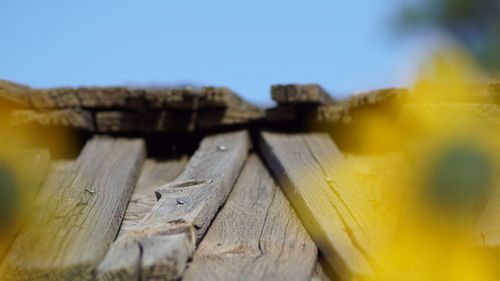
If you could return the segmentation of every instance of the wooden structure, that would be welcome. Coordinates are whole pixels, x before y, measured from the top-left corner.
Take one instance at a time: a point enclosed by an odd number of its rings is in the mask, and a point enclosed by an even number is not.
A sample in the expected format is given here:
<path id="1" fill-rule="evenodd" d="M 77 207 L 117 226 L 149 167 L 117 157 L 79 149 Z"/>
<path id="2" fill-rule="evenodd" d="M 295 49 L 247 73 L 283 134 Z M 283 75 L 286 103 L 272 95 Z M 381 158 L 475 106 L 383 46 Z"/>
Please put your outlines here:
<path id="1" fill-rule="evenodd" d="M 31 211 L 4 236 L 0 251 L 0 280 L 23 280 L 278 280 L 314 281 L 325 280 L 358 280 L 377 277 L 377 233 L 370 232 L 369 225 L 359 214 L 367 211 L 356 207 L 355 201 L 374 201 L 338 173 L 347 153 L 357 149 L 348 141 L 357 131 L 365 113 L 380 107 L 389 119 L 412 114 L 412 107 L 432 108 L 432 105 L 408 104 L 404 113 L 394 109 L 395 102 L 406 101 L 411 94 L 406 89 L 386 89 L 361 93 L 346 100 L 335 100 L 318 85 L 277 85 L 272 87 L 272 97 L 277 103 L 275 108 L 262 109 L 244 100 L 226 88 L 214 87 L 171 89 L 91 88 L 34 89 L 4 81 L 0 85 L 0 99 L 12 105 L 7 113 L 12 126 L 33 126 L 37 128 L 64 128 L 79 132 L 83 147 L 76 157 L 68 159 L 50 158 L 48 150 L 34 151 L 28 155 L 37 155 L 30 171 L 38 179 L 28 183 L 37 190 Z M 500 117 L 497 101 L 499 85 L 493 84 L 481 102 L 453 105 L 463 110 L 476 109 L 494 124 Z M 488 247 L 500 246 L 497 228 L 487 227 L 480 235 Z M 490 212 L 483 220 L 496 220 L 495 208 L 490 206 Z M 362 155 L 352 161 L 372 161 L 373 156 Z M 199 143 L 192 147 L 184 143 L 186 139 Z"/>

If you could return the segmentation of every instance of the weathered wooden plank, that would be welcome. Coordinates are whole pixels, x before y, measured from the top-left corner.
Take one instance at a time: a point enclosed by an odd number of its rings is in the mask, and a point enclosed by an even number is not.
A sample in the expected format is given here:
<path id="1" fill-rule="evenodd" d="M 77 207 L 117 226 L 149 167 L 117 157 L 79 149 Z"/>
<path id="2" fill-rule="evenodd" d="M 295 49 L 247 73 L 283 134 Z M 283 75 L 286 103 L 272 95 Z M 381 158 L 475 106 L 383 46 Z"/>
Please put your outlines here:
<path id="1" fill-rule="evenodd" d="M 36 211 L 26 226 L 16 238 L 0 269 L 2 280 L 92 280 L 95 267 L 103 258 L 108 246 L 116 235 L 126 207 L 139 173 L 145 154 L 145 148 L 142 140 L 117 139 L 102 137 L 96 137 L 86 143 L 82 152 L 69 171 L 62 171 L 49 175 L 36 199 Z"/>
<path id="2" fill-rule="evenodd" d="M 17 105 L 25 107 L 29 104 L 29 92 L 32 90 L 28 86 L 22 85 L 8 81 L 4 80 L 0 80 L 0 105 L 3 101 L 7 101 L 12 105 Z"/>
<path id="3" fill-rule="evenodd" d="M 32 106 L 38 109 L 48 109 L 75 108 L 79 107 L 88 108 L 111 108 L 115 107 L 130 108 L 144 107 L 143 90 L 132 89 L 123 87 L 96 87 L 94 88 L 65 88 L 39 89 L 31 91 L 30 96 L 30 102 Z"/>
<path id="4" fill-rule="evenodd" d="M 59 110 L 55 110 L 42 112 L 38 112 L 33 110 L 16 110 L 11 113 L 11 123 L 14 125 L 30 125 L 53 126 L 61 126 L 92 131 L 94 130 L 94 119 L 91 113 L 87 111 L 79 109 L 63 109 Z"/>
<path id="5" fill-rule="evenodd" d="M 225 201 L 233 185 L 246 158 L 250 145 L 249 137 L 246 131 L 241 131 L 207 137 L 202 141 L 199 148 L 191 158 L 184 171 L 176 180 L 161 187 L 157 192 L 158 202 L 143 220 L 114 243 L 104 260 L 98 268 L 98 280 L 137 280 L 140 275 L 141 280 L 174 280 L 180 277 L 184 270 L 188 260 L 192 256 L 197 242 L 206 231 L 218 209 Z"/>
<path id="6" fill-rule="evenodd" d="M 143 111 L 139 112 L 133 111 L 107 111 L 97 112 L 95 115 L 96 124 L 99 132 L 158 132 L 167 130 L 170 122 L 171 117 L 168 112 L 163 110 L 164 111 Z"/>
<path id="7" fill-rule="evenodd" d="M 345 101 L 350 110 L 357 108 L 373 105 L 377 105 L 387 103 L 400 101 L 405 98 L 409 97 L 409 90 L 402 88 L 386 88 L 382 89 L 359 92 L 354 94 Z"/>
<path id="8" fill-rule="evenodd" d="M 229 89 L 224 87 L 202 87 L 200 90 L 199 104 L 199 108 L 215 107 L 222 108 L 229 108 L 245 110 L 253 111 L 258 110 L 258 107 L 246 101 L 236 94 Z"/>
<path id="9" fill-rule="evenodd" d="M 190 87 L 185 88 L 171 89 L 148 89 L 144 91 L 144 96 L 146 103 L 149 108 L 158 109 L 165 109 L 163 108 L 173 109 L 194 110 L 198 107 L 199 93 L 194 89 Z"/>
<path id="10" fill-rule="evenodd" d="M 183 277 L 184 281 L 199 280 L 212 280 L 216 281 L 231 280 L 300 280 L 309 281 L 317 260 L 317 248 L 298 219 L 284 195 L 276 185 L 266 169 L 256 155 L 251 155 L 247 161 L 224 207 L 217 216 L 195 254 L 192 262 Z"/>
<path id="11" fill-rule="evenodd" d="M 315 84 L 289 84 L 287 85 L 273 85 L 271 89 L 271 93 L 272 99 L 281 105 L 290 104 L 330 104 L 334 102 L 333 98 L 323 89 L 319 85 Z"/>
<path id="12" fill-rule="evenodd" d="M 7 173 L 15 179 L 13 183 L 16 186 L 2 186 L 1 206 L 2 214 L 0 221 L 0 261 L 2 260 L 7 251 L 28 215 L 33 208 L 35 197 L 43 181 L 46 177 L 49 171 L 50 165 L 50 154 L 48 150 L 42 149 L 31 149 L 14 152 L 0 160 L 0 165 L 3 173 Z"/>
<path id="13" fill-rule="evenodd" d="M 349 181 L 354 178 L 345 178 L 336 170 L 341 166 L 343 157 L 331 139 L 325 134 L 283 134 L 262 132 L 261 146 L 264 156 L 272 170 L 279 180 L 287 195 L 327 261 L 342 280 L 362 279 L 368 277 L 373 278 L 376 271 L 372 263 L 373 259 L 372 238 L 367 235 L 367 224 L 358 213 L 365 214 L 368 210 L 357 210 L 356 206 L 366 206 L 367 198 L 350 190 Z M 342 188 L 345 184 L 349 188 Z M 356 191 L 362 191 L 359 187 Z"/>
<path id="14" fill-rule="evenodd" d="M 201 109 L 198 113 L 197 120 L 197 127 L 203 129 L 221 127 L 225 126 L 242 124 L 249 123 L 259 120 L 263 117 L 263 111 L 257 108 L 253 109 L 225 108 L 227 109 L 213 109 L 205 110 Z"/>
<path id="15" fill-rule="evenodd" d="M 143 219 L 146 214 L 150 211 L 158 201 L 155 194 L 156 189 L 161 186 L 172 181 L 181 173 L 185 166 L 187 161 L 186 157 L 185 158 L 162 161 L 151 159 L 146 160 L 144 164 L 137 184 L 135 188 L 125 214 L 118 237 L 118 239 Z"/>

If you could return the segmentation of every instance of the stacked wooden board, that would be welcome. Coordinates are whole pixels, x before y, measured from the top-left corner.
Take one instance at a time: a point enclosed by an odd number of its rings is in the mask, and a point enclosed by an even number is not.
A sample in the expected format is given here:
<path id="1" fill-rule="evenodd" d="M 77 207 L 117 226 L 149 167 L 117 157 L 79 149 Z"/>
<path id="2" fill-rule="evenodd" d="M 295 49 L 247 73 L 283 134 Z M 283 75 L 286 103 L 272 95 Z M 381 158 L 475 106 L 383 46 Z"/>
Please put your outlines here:
<path id="1" fill-rule="evenodd" d="M 45 126 L 64 126 L 94 132 L 155 132 L 190 131 L 217 128 L 228 126 L 245 124 L 254 122 L 262 118 L 263 112 L 260 108 L 242 99 L 227 88 L 217 87 L 159 89 L 139 89 L 123 87 L 35 89 L 0 80 L 0 97 L 18 104 L 16 110 L 12 112 L 12 123 L 19 125 L 35 124 Z"/>
<path id="2" fill-rule="evenodd" d="M 387 89 L 362 93 L 341 101 L 333 99 L 319 85 L 275 85 L 271 94 L 278 106 L 266 111 L 266 130 L 260 128 L 205 135 L 194 154 L 172 159 L 159 159 L 147 155 L 144 140 L 138 132 L 170 132 L 173 128 L 164 126 L 168 115 L 180 118 L 176 125 L 195 120 L 192 129 L 213 128 L 209 120 L 217 120 L 219 128 L 234 122 L 220 123 L 231 110 L 262 112 L 224 88 L 141 90 L 125 88 L 36 90 L 7 83 L 0 95 L 23 109 L 15 108 L 11 116 L 15 124 L 64 125 L 97 133 L 85 145 L 76 159 L 67 160 L 51 159 L 46 151 L 33 151 L 22 157 L 34 162 L 26 173 L 34 173 L 32 205 L 31 212 L 15 225 L 8 239 L 2 239 L 0 274 L 1 280 L 327 280 L 380 280 L 379 243 L 388 234 L 372 228 L 373 224 L 366 216 L 372 206 L 383 206 L 389 198 L 366 191 L 382 190 L 386 184 L 381 178 L 394 171 L 381 164 L 386 159 L 379 155 L 348 155 L 334 131 L 342 124 L 347 131 L 360 130 L 355 125 L 364 121 L 365 115 L 373 110 L 382 111 L 389 118 L 399 118 L 405 122 L 419 111 L 431 112 L 451 108 L 465 114 L 476 112 L 479 117 L 495 125 L 500 115 L 494 98 L 499 86 L 491 84 L 488 98 L 460 103 L 427 101 L 412 102 L 411 93 L 403 89 Z M 499 195 L 490 200 L 480 224 L 478 245 L 494 248 L 499 246 L 497 205 Z M 327 133 L 306 131 L 293 133 L 277 132 L 282 124 L 296 124 L 303 121 L 308 125 L 327 129 Z M 99 136 L 99 132 L 135 132 L 132 138 Z M 385 223 L 395 223 L 397 210 L 383 210 Z M 245 127 L 263 116 L 242 117 Z"/>

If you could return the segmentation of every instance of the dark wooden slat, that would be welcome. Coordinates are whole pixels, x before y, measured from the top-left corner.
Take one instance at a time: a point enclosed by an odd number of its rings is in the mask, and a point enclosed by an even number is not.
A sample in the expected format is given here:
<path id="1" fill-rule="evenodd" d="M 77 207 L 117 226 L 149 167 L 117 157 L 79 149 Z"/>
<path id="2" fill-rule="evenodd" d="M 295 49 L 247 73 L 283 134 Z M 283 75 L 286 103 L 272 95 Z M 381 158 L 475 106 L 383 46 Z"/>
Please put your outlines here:
<path id="1" fill-rule="evenodd" d="M 261 140 L 261 150 L 273 172 L 278 178 L 282 187 L 294 206 L 309 232 L 318 245 L 320 250 L 327 261 L 342 280 L 353 280 L 365 278 L 374 278 L 375 272 L 372 262 L 373 256 L 372 242 L 367 234 L 364 224 L 356 214 L 363 211 L 351 209 L 362 203 L 366 200 L 358 194 L 354 194 L 347 188 L 341 188 L 340 185 L 345 184 L 349 179 L 340 178 L 335 170 L 343 157 L 331 139 L 325 134 L 282 134 L 263 132 Z"/>
<path id="2" fill-rule="evenodd" d="M 159 201 L 140 223 L 135 226 L 113 244 L 105 259 L 98 268 L 98 280 L 135 280 L 140 276 L 142 280 L 174 280 L 180 277 L 184 271 L 188 259 L 192 256 L 197 242 L 206 231 L 218 209 L 225 201 L 233 185 L 246 158 L 250 145 L 249 137 L 246 131 L 241 131 L 207 137 L 202 141 L 200 147 L 191 158 L 184 171 L 176 180 L 161 187 L 157 192 Z"/>
<path id="3" fill-rule="evenodd" d="M 290 104 L 330 104 L 334 102 L 334 101 L 325 90 L 321 88 L 321 86 L 314 84 L 290 84 L 286 85 L 273 85 L 271 89 L 271 93 L 272 99 L 281 105 Z"/>
<path id="4" fill-rule="evenodd" d="M 150 159 L 146 160 L 144 164 L 137 184 L 135 188 L 125 214 L 118 237 L 118 239 L 141 221 L 144 217 L 154 206 L 158 201 L 155 194 L 156 189 L 163 185 L 172 181 L 180 174 L 186 165 L 187 160 L 185 157 L 180 159 L 161 161 Z"/>
<path id="5" fill-rule="evenodd" d="M 227 109 L 211 109 L 207 110 L 202 109 L 198 112 L 197 119 L 197 127 L 203 129 L 214 128 L 233 125 L 244 124 L 250 123 L 259 120 L 263 117 L 263 111 L 257 108 L 251 109 L 225 108 Z"/>
<path id="6" fill-rule="evenodd" d="M 91 112 L 79 109 L 62 109 L 60 110 L 56 110 L 43 112 L 39 112 L 32 110 L 16 110 L 11 113 L 11 123 L 14 125 L 30 125 L 53 126 L 61 126 L 92 131 L 94 130 L 94 119 Z"/>
<path id="7" fill-rule="evenodd" d="M 33 214 L 26 226 L 15 240 L 0 269 L 3 275 L 1 280 L 89 280 L 93 278 L 93 271 L 104 256 L 107 248 L 117 233 L 145 155 L 145 148 L 142 140 L 117 139 L 96 137 L 86 143 L 82 152 L 69 171 L 61 171 L 49 175 L 37 197 L 36 206 L 39 210 Z"/>
<path id="8" fill-rule="evenodd" d="M 99 132 L 157 132 L 164 131 L 167 129 L 170 117 L 167 111 L 149 111 L 139 112 L 117 111 L 104 111 L 102 112 L 97 112 L 95 116 L 97 128 Z"/>
<path id="9" fill-rule="evenodd" d="M 231 280 L 300 280 L 309 281 L 315 266 L 317 255 L 317 248 L 296 216 L 287 200 L 256 155 L 251 155 L 245 165 L 232 192 L 223 208 L 217 216 L 195 254 L 192 262 L 183 277 L 184 281 L 199 280 L 212 280 L 216 281 Z"/>

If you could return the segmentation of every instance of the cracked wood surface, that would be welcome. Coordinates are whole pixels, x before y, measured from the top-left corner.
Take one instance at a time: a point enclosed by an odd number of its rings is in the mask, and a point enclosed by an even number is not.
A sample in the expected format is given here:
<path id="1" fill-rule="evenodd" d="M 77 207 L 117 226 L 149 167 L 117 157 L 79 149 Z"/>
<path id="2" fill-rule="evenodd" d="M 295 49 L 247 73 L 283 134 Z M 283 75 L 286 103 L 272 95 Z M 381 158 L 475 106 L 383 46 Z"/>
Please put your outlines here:
<path id="1" fill-rule="evenodd" d="M 243 280 L 258 280 L 269 281 L 274 280 L 309 281 L 315 267 L 317 256 L 317 248 L 298 219 L 284 195 L 276 185 L 266 169 L 256 155 L 251 155 L 247 161 L 226 203 L 215 219 L 195 254 L 192 262 L 183 277 L 183 281 L 204 280 L 222 281 Z"/>
<path id="2" fill-rule="evenodd" d="M 357 205 L 349 204 L 356 200 L 367 200 L 341 186 L 349 181 L 341 178 L 335 169 L 339 167 L 338 163 L 342 160 L 343 156 L 328 135 L 319 133 L 299 134 L 285 134 L 262 132 L 261 147 L 264 156 L 271 169 L 278 179 L 286 194 L 296 209 L 303 222 L 325 258 L 332 268 L 337 273 L 341 280 L 356 280 L 367 276 L 371 278 L 375 277 L 375 269 L 372 264 L 372 256 L 371 241 L 366 233 L 364 222 L 359 219 L 358 213 L 366 210 L 349 209 Z"/>
<path id="3" fill-rule="evenodd" d="M 103 262 L 98 266 L 98 280 L 176 280 L 182 275 L 188 260 L 192 255 L 197 243 L 206 231 L 219 208 L 225 201 L 232 187 L 247 156 L 250 145 L 249 137 L 247 131 L 239 131 L 205 137 L 199 147 L 186 166 L 184 171 L 176 180 L 161 187 L 156 193 L 159 200 L 150 212 L 134 227 L 129 229 L 127 233 L 115 241 Z"/>
<path id="4" fill-rule="evenodd" d="M 0 269 L 2 280 L 90 280 L 94 278 L 93 271 L 104 256 L 109 245 L 117 233 L 127 204 L 138 176 L 145 154 L 145 147 L 142 140 L 120 139 L 101 137 L 96 137 L 88 141 L 77 160 L 66 169 L 59 169 L 48 176 L 37 196 L 33 215 L 22 231 L 16 238 Z"/>
<path id="5" fill-rule="evenodd" d="M 183 170 L 187 161 L 186 157 L 182 157 L 184 158 L 160 161 L 153 159 L 147 159 L 144 164 L 137 184 L 135 188 L 125 214 L 118 237 L 118 239 L 127 232 L 138 224 L 144 217 L 154 206 L 158 201 L 156 197 L 155 192 L 159 187 L 174 180 Z"/>

